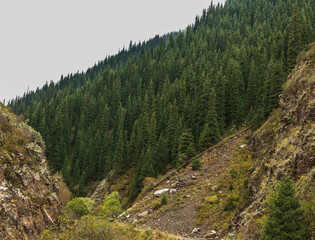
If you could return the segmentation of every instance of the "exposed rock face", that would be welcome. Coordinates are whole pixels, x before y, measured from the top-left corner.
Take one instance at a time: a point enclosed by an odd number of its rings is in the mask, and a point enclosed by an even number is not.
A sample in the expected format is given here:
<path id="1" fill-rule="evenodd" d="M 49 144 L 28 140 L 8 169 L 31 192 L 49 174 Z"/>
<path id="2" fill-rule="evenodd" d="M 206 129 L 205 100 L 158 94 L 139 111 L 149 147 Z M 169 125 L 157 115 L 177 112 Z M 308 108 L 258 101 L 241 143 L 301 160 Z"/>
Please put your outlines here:
<path id="1" fill-rule="evenodd" d="M 60 203 L 58 195 L 58 188 L 54 180 L 49 173 L 44 153 L 44 144 L 39 134 L 22 122 L 18 122 L 17 118 L 12 114 L 0 103 L 0 239 L 36 239 L 36 235 L 55 219 L 58 215 L 59 211 Z"/>
<path id="2" fill-rule="evenodd" d="M 315 165 L 315 107 L 315 63 L 307 59 L 302 59 L 299 64 L 289 76 L 280 100 L 280 106 L 271 116 L 260 129 L 255 132 L 250 145 L 256 159 L 255 170 L 251 176 L 249 185 L 253 194 L 253 201 L 243 212 L 236 216 L 234 224 L 230 227 L 236 227 L 240 233 L 239 239 L 258 239 L 261 231 L 263 221 L 262 220 L 267 206 L 266 199 L 270 191 L 274 189 L 275 183 L 285 175 L 289 175 L 300 184 L 306 179 L 311 179 L 305 176 L 310 175 L 313 170 Z M 303 190 L 297 191 L 305 202 L 312 200 L 312 196 Z M 306 54 L 315 54 L 315 44 L 312 50 Z M 303 183 L 310 186 L 313 184 Z"/>

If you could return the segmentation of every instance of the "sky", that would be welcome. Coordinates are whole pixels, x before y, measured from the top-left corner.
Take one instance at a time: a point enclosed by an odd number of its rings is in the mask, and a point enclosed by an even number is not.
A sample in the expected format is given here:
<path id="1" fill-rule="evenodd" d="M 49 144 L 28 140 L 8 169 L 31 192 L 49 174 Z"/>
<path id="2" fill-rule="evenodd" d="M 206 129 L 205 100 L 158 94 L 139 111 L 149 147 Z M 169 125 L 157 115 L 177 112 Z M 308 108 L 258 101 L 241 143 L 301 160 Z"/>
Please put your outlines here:
<path id="1" fill-rule="evenodd" d="M 52 81 L 57 82 L 62 74 L 75 73 L 79 71 L 85 71 L 95 63 L 109 55 L 115 54 L 124 47 L 128 47 L 130 41 L 136 42 L 148 40 L 158 34 L 162 35 L 171 31 L 184 30 L 189 24 L 193 23 L 196 15 L 201 15 L 203 9 L 208 8 L 212 0 L 118 0 L 116 1 L 102 0 L 0 0 L 0 102 L 4 99 L 8 100 L 22 95 L 28 89 L 34 91 L 37 87 L 41 88 L 46 82 Z M 225 0 L 213 0 L 213 4 L 216 4 Z"/>

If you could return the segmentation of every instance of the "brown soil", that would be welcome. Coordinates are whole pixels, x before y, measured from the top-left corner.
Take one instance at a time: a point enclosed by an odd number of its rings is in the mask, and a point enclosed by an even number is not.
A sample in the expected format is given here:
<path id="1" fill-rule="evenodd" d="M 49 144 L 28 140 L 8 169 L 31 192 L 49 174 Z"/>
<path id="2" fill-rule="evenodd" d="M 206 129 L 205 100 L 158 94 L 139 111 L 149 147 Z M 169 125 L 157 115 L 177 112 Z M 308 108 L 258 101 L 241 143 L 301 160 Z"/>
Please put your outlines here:
<path id="1" fill-rule="evenodd" d="M 138 227 L 157 229 L 182 236 L 185 239 L 208 239 L 209 234 L 212 229 L 210 225 L 197 225 L 196 223 L 198 212 L 198 204 L 202 195 L 205 190 L 218 185 L 220 180 L 226 172 L 230 161 L 245 141 L 245 136 L 249 135 L 249 130 L 243 130 L 235 135 L 224 140 L 215 146 L 201 154 L 199 158 L 202 164 L 200 171 L 193 171 L 190 163 L 186 166 L 177 170 L 164 179 L 149 192 L 146 195 L 143 199 L 137 201 L 135 205 L 128 211 L 124 215 L 122 219 L 132 223 L 136 218 Z M 157 210 L 152 210 L 152 202 L 157 201 L 153 195 L 155 191 L 164 188 L 174 188 L 178 192 L 168 195 L 168 204 Z M 146 210 L 149 214 L 141 219 L 138 215 Z M 191 232 L 196 228 L 200 228 L 196 234 Z M 124 217 L 130 214 L 128 220 Z"/>

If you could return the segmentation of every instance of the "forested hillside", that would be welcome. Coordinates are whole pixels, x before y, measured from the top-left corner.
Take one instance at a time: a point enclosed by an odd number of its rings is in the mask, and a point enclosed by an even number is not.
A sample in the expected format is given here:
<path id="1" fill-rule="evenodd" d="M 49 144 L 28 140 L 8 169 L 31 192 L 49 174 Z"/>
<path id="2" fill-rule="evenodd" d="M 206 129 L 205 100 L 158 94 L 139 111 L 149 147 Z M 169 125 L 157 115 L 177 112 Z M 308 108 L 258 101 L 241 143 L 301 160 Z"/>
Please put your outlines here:
<path id="1" fill-rule="evenodd" d="M 183 163 L 199 152 L 218 142 L 223 135 L 245 125 L 259 126 L 277 106 L 284 82 L 291 68 L 295 65 L 298 52 L 315 39 L 315 0 L 301 0 L 297 2 L 290 0 L 227 0 L 225 5 L 211 6 L 184 31 L 165 38 L 156 38 L 143 45 L 131 45 L 128 51 L 124 50 L 115 57 L 108 58 L 82 74 L 69 75 L 56 84 L 50 83 L 35 92 L 30 92 L 8 103 L 17 114 L 24 114 L 30 125 L 40 132 L 47 144 L 47 156 L 54 171 L 61 171 L 70 187 L 78 195 L 84 195 L 87 185 L 108 175 L 119 176 L 129 169 L 135 169 L 136 175 L 129 192 L 131 200 L 139 193 L 144 177 L 154 177 L 172 167 Z"/>

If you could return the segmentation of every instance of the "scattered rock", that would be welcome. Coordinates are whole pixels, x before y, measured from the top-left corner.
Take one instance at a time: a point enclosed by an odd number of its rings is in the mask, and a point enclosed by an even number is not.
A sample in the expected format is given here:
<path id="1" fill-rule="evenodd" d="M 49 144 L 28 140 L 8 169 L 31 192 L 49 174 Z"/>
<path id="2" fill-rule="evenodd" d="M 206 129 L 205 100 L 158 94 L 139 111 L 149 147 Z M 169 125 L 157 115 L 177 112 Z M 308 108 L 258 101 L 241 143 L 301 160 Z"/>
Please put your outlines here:
<path id="1" fill-rule="evenodd" d="M 170 194 L 173 194 L 177 192 L 177 190 L 175 189 L 170 189 L 169 193 L 170 191 Z"/>
<path id="2" fill-rule="evenodd" d="M 33 143 L 30 143 L 26 145 L 25 148 L 27 149 L 28 153 L 35 157 L 37 158 L 35 159 L 39 160 L 41 157 L 43 151 L 37 144 Z"/>
<path id="3" fill-rule="evenodd" d="M 201 231 L 201 228 L 195 228 L 192 230 L 192 234 L 193 234 L 197 233 Z"/>
<path id="4" fill-rule="evenodd" d="M 206 236 L 205 238 L 210 240 L 211 239 L 217 239 L 217 232 L 215 230 L 211 230 Z"/>
<path id="5" fill-rule="evenodd" d="M 161 196 L 169 191 L 169 188 L 165 188 L 154 192 L 154 196 L 157 197 Z"/>
<path id="6" fill-rule="evenodd" d="M 140 218 L 144 217 L 148 215 L 148 211 L 145 211 L 139 214 L 138 215 Z"/>
<path id="7" fill-rule="evenodd" d="M 219 188 L 215 185 L 211 187 L 212 192 L 213 191 L 215 191 Z"/>
<path id="8" fill-rule="evenodd" d="M 192 175 L 191 178 L 192 179 L 194 180 L 198 178 L 194 175 Z"/>
<path id="9" fill-rule="evenodd" d="M 244 144 L 239 147 L 242 149 L 247 145 L 245 144 Z"/>

